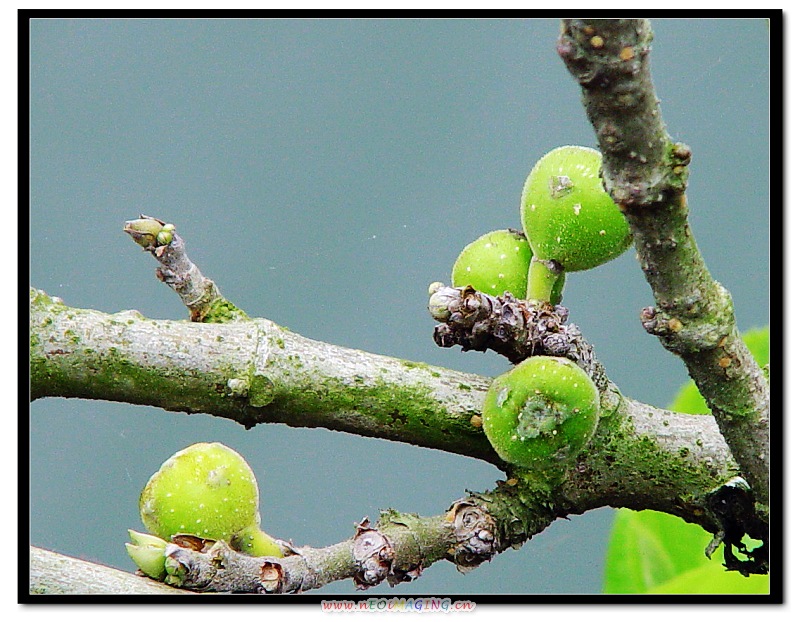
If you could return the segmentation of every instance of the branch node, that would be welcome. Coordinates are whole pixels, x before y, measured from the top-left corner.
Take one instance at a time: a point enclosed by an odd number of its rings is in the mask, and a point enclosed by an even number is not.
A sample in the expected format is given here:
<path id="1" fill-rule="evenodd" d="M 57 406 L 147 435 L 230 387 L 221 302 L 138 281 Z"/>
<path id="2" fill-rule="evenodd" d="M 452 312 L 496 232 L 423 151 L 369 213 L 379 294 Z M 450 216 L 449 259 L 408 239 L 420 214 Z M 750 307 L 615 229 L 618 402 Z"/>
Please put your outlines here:
<path id="1" fill-rule="evenodd" d="M 394 556 L 394 550 L 386 537 L 376 529 L 370 527 L 368 519 L 364 518 L 356 527 L 356 534 L 353 546 L 353 557 L 358 567 L 353 577 L 354 583 L 357 589 L 364 590 L 377 585 L 384 581 L 389 576 Z"/>
<path id="2" fill-rule="evenodd" d="M 265 593 L 282 593 L 284 585 L 284 578 L 285 574 L 282 565 L 266 559 L 261 566 L 259 573 L 259 581 Z"/>
<path id="3" fill-rule="evenodd" d="M 666 349 L 677 354 L 701 352 L 723 347 L 730 335 L 732 328 L 725 323 L 717 324 L 711 324 L 701 321 L 686 322 L 687 316 L 682 317 L 684 321 L 671 314 L 649 305 L 640 312 L 640 319 L 643 327 L 646 332 L 658 337 Z M 728 357 L 728 362 L 720 361 L 720 366 L 724 368 L 732 362 Z"/>
<path id="4" fill-rule="evenodd" d="M 466 573 L 488 560 L 497 552 L 496 523 L 494 519 L 485 508 L 478 505 L 475 501 L 463 499 L 454 503 L 448 511 L 447 516 L 453 523 L 453 530 L 456 541 L 455 547 L 451 551 L 451 557 L 459 572 Z"/>
<path id="5" fill-rule="evenodd" d="M 544 355 L 565 357 L 577 363 L 592 379 L 602 392 L 607 386 L 608 381 L 603 367 L 595 357 L 592 346 L 584 338 L 576 324 L 567 323 L 569 312 L 566 307 L 543 301 L 519 300 L 507 292 L 500 296 L 493 296 L 477 291 L 471 287 L 452 287 L 436 284 L 439 288 L 433 290 L 429 302 L 429 309 L 433 317 L 441 322 L 434 328 L 434 341 L 441 347 L 461 346 L 464 351 L 480 351 L 493 350 L 516 364 L 532 356 Z"/>

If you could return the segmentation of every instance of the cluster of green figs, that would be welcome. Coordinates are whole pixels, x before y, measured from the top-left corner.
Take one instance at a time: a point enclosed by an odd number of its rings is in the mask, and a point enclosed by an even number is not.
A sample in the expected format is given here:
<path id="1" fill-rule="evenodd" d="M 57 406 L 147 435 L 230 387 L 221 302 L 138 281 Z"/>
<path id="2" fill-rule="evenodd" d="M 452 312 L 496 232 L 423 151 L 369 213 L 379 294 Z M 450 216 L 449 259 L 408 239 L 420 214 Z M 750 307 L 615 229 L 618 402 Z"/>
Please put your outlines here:
<path id="1" fill-rule="evenodd" d="M 631 245 L 632 239 L 627 221 L 603 187 L 600 172 L 602 155 L 594 149 L 577 146 L 564 146 L 549 152 L 538 161 L 524 184 L 520 209 L 522 231 L 507 229 L 487 233 L 465 247 L 456 260 L 452 272 L 453 287 L 469 286 L 478 291 L 497 296 L 509 293 L 519 299 L 558 304 L 561 300 L 567 273 L 592 269 L 617 257 Z M 483 409 L 482 426 L 497 454 L 508 463 L 549 473 L 573 459 L 595 433 L 600 411 L 598 390 L 588 375 L 573 362 L 561 357 L 533 356 L 494 380 L 489 389 Z"/>
<path id="2" fill-rule="evenodd" d="M 457 258 L 451 275 L 454 287 L 468 286 L 490 295 L 512 294 L 514 298 L 559 303 L 567 272 L 591 269 L 616 257 L 630 246 L 631 236 L 624 217 L 603 188 L 600 176 L 601 156 L 596 150 L 568 145 L 549 152 L 535 166 L 524 184 L 521 205 L 522 232 L 510 229 L 490 232 L 467 246 Z M 280 544 L 261 529 L 258 486 L 254 473 L 242 456 L 221 443 L 197 443 L 172 455 L 150 479 L 139 497 L 140 517 L 149 533 L 130 532 L 131 543 L 125 544 L 130 555 L 144 574 L 169 583 L 180 584 L 180 568 L 172 566 L 164 552 L 175 535 L 188 535 L 212 541 L 225 541 L 234 549 L 253 556 L 283 556 Z M 598 390 L 590 378 L 573 362 L 561 357 L 533 356 L 495 379 L 488 390 L 482 417 L 483 430 L 499 456 L 508 463 L 546 473 L 577 455 L 595 432 L 600 411 Z M 139 234 L 143 246 L 169 245 L 174 227 L 146 217 L 125 225 Z"/>

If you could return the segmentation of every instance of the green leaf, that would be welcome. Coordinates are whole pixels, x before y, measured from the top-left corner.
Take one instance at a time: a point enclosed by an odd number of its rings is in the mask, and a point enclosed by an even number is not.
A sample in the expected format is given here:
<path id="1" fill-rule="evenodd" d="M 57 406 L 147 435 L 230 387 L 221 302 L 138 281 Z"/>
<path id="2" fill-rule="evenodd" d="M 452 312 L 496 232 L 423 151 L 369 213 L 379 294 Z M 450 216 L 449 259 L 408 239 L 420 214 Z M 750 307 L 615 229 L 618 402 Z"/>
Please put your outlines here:
<path id="1" fill-rule="evenodd" d="M 709 561 L 703 551 L 713 537 L 697 525 L 686 523 L 678 517 L 654 511 L 637 512 L 624 509 L 618 511 L 612 528 L 606 562 L 604 592 L 614 594 L 650 593 L 655 594 L 750 594 L 769 593 L 769 577 L 763 575 L 744 577 L 736 572 L 726 571 L 722 564 L 722 549 L 718 549 Z M 708 407 L 691 381 L 682 388 L 671 408 L 676 411 L 690 413 L 708 413 Z M 749 330 L 742 337 L 757 361 L 762 366 L 769 362 L 769 327 Z"/>
<path id="2" fill-rule="evenodd" d="M 622 509 L 617 512 L 612 530 L 607 559 L 604 593 L 643 593 L 679 575 L 700 565 L 705 559 L 703 551 L 712 537 L 698 526 L 687 524 L 677 517 L 654 511 L 635 511 Z"/>
<path id="3" fill-rule="evenodd" d="M 767 576 L 744 577 L 738 573 L 725 570 L 722 564 L 722 548 L 718 549 L 709 561 L 703 551 L 713 537 L 697 525 L 686 523 L 678 517 L 650 510 L 638 512 L 621 508 L 617 513 L 612 530 L 606 564 L 604 593 L 619 594 L 655 593 L 660 594 L 756 594 L 769 592 L 769 580 Z"/>
<path id="4" fill-rule="evenodd" d="M 681 388 L 671 406 L 671 410 L 691 414 L 706 414 L 710 411 L 693 381 L 689 381 Z M 766 365 L 770 361 L 769 326 L 750 329 L 743 336 L 743 340 L 760 366 Z"/>
<path id="5" fill-rule="evenodd" d="M 671 580 L 661 584 L 648 591 L 649 594 L 769 594 L 769 575 L 752 575 L 746 578 L 737 572 L 725 570 L 720 564 L 707 563 L 702 566 L 679 575 Z"/>

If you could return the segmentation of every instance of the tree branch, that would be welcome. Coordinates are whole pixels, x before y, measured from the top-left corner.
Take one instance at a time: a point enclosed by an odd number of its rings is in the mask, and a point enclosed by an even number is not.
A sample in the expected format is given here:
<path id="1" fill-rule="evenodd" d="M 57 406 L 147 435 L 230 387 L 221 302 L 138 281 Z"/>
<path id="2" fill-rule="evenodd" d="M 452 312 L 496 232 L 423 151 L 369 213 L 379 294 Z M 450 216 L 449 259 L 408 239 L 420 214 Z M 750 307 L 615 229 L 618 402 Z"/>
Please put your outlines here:
<path id="1" fill-rule="evenodd" d="M 405 442 L 499 463 L 499 459 L 472 418 L 480 415 L 483 396 L 488 383 L 485 378 L 313 341 L 263 319 L 225 324 L 206 324 L 150 320 L 132 310 L 110 315 L 95 311 L 71 308 L 39 291 L 31 289 L 31 399 L 53 396 L 99 399 L 157 406 L 169 411 L 209 413 L 236 421 L 249 428 L 258 423 L 282 423 L 295 427 L 319 427 Z"/>
<path id="2" fill-rule="evenodd" d="M 39 291 L 31 289 L 31 398 L 49 396 L 76 397 L 152 405 L 169 410 L 207 413 L 232 419 L 249 427 L 257 423 L 278 422 L 300 427 L 321 427 L 406 442 L 485 460 L 507 471 L 509 480 L 525 484 L 505 487 L 502 504 L 497 496 L 479 497 L 504 535 L 499 535 L 494 552 L 522 543 L 556 518 L 608 505 L 666 511 L 703 526 L 711 533 L 723 532 L 727 520 L 709 502 L 712 495 L 739 472 L 712 417 L 669 413 L 624 398 L 609 381 L 601 397 L 602 417 L 595 436 L 561 483 L 545 486 L 499 460 L 480 429 L 480 411 L 490 379 L 308 340 L 261 318 L 219 325 L 150 320 L 133 311 L 111 314 L 71 308 Z M 760 537 L 752 526 L 739 531 Z"/>
<path id="3" fill-rule="evenodd" d="M 603 157 L 604 186 L 630 222 L 639 261 L 657 304 L 642 311 L 642 323 L 646 331 L 658 336 L 665 348 L 681 357 L 713 413 L 721 431 L 761 507 L 764 517 L 768 518 L 769 490 L 769 387 L 766 379 L 742 340 L 736 326 L 731 296 L 708 272 L 689 226 L 685 192 L 691 153 L 686 145 L 672 142 L 666 131 L 650 74 L 649 57 L 652 34 L 648 20 L 565 19 L 557 49 L 569 70 L 581 86 L 587 115 L 594 128 Z"/>
<path id="4" fill-rule="evenodd" d="M 568 477 L 560 493 L 551 494 L 536 475 L 523 469 L 499 484 L 496 489 L 457 501 L 442 516 L 426 517 L 383 510 L 375 527 L 363 518 L 351 539 L 323 548 L 285 546 L 286 557 L 253 557 L 234 551 L 224 541 L 210 541 L 192 536 L 177 536 L 165 548 L 166 583 L 199 592 L 298 593 L 350 578 L 360 590 L 388 582 L 390 586 L 418 578 L 424 569 L 441 559 L 454 562 L 461 571 L 467 571 L 510 547 L 517 548 L 560 516 L 582 511 L 591 500 L 592 486 L 618 490 L 617 502 L 631 502 L 633 508 L 648 504 L 648 494 L 636 494 L 640 486 L 627 463 L 602 475 L 598 466 L 608 462 L 609 454 L 600 455 L 595 447 Z M 153 582 L 33 549 L 31 591 L 38 593 L 105 593 L 109 590 L 127 594 L 153 593 Z M 697 518 L 713 508 L 727 508 L 735 499 L 742 508 L 742 491 L 734 486 L 722 486 L 704 498 L 702 506 L 679 494 L 670 500 L 674 512 Z M 662 461 L 667 480 L 659 481 L 663 487 L 675 473 L 653 442 L 639 444 L 638 449 L 652 461 Z M 671 443 L 687 434 L 696 439 L 697 428 L 672 416 L 678 433 L 669 435 Z M 601 443 L 610 447 L 620 441 L 620 433 L 606 432 Z M 726 509 L 711 517 L 715 523 L 732 520 Z M 708 447 L 706 459 L 715 454 L 719 447 Z M 652 413 L 659 426 L 664 427 L 657 413 Z M 653 439 L 654 430 L 640 430 Z M 69 571 L 60 570 L 69 560 Z M 658 507 L 666 509 L 662 498 Z"/>
<path id="5" fill-rule="evenodd" d="M 102 565 L 81 560 L 36 547 L 30 546 L 30 563 L 29 594 L 56 595 L 107 595 L 111 594 L 124 595 L 195 595 L 192 591 L 177 589 L 149 579 Z"/>
<path id="6" fill-rule="evenodd" d="M 112 315 L 70 308 L 36 290 L 31 291 L 31 398 L 52 395 L 116 400 L 229 417 L 248 427 L 264 421 L 333 429 L 401 441 L 485 460 L 503 469 L 508 477 L 493 491 L 472 494 L 439 516 L 425 518 L 388 510 L 374 527 L 362 520 L 352 539 L 321 549 L 293 546 L 286 558 L 253 558 L 234 552 L 222 542 L 185 546 L 185 539 L 166 548 L 174 583 L 197 591 L 299 592 L 351 577 L 361 588 L 415 579 L 430 564 L 446 558 L 465 570 L 508 548 L 517 547 L 558 518 L 606 505 L 666 511 L 703 526 L 725 545 L 729 567 L 737 564 L 731 551 L 746 533 L 765 542 L 740 568 L 762 572 L 767 568 L 768 386 L 738 335 L 729 294 L 707 272 L 687 224 L 685 191 L 689 149 L 668 140 L 648 71 L 649 25 L 641 20 L 565 20 L 559 52 L 584 89 L 584 103 L 603 150 L 605 186 L 630 221 L 641 265 L 656 297 L 656 306 L 643 310 L 643 326 L 683 359 L 711 407 L 716 419 L 661 411 L 622 396 L 561 306 L 543 308 L 510 298 L 486 296 L 468 288 L 437 288 L 430 301 L 432 315 L 443 322 L 436 329 L 437 344 L 481 350 L 494 349 L 516 362 L 534 354 L 550 353 L 570 358 L 587 370 L 601 390 L 603 415 L 595 437 L 559 482 L 545 481 L 535 473 L 502 463 L 480 430 L 480 412 L 489 379 L 314 342 L 260 318 L 251 320 L 218 292 L 187 257 L 183 240 L 162 222 L 148 217 L 127 223 L 126 230 L 162 264 L 156 274 L 182 297 L 193 321 L 222 323 L 216 327 L 145 319 L 134 311 Z M 757 517 L 751 488 L 740 485 L 735 457 L 765 510 Z M 133 223 L 144 228 L 156 240 L 143 244 Z"/>

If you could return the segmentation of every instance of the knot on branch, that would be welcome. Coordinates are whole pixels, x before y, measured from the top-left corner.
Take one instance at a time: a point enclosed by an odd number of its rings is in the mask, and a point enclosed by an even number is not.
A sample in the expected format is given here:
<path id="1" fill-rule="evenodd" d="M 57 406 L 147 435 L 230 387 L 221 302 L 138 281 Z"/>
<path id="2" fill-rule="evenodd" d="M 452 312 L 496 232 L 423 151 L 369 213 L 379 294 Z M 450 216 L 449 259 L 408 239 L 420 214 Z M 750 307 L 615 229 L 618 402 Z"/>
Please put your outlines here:
<path id="1" fill-rule="evenodd" d="M 165 583 L 178 587 L 183 587 L 197 591 L 221 591 L 218 586 L 226 582 L 224 575 L 225 570 L 231 566 L 228 562 L 232 549 L 223 541 L 208 541 L 192 536 L 175 536 L 172 543 L 167 545 L 164 552 L 166 573 Z"/>
<path id="2" fill-rule="evenodd" d="M 377 585 L 384 581 L 389 576 L 394 556 L 394 550 L 386 537 L 376 529 L 370 527 L 368 518 L 364 518 L 356 527 L 356 534 L 353 546 L 353 558 L 359 568 L 353 578 L 357 589 L 364 590 Z"/>
<path id="3" fill-rule="evenodd" d="M 710 324 L 701 320 L 691 321 L 683 314 L 683 320 L 676 316 L 653 306 L 648 306 L 641 310 L 640 319 L 643 327 L 646 332 L 658 337 L 666 349 L 677 354 L 690 352 L 694 353 L 719 348 L 722 353 L 719 365 L 724 368 L 729 366 L 733 360 L 725 357 L 724 347 L 734 327 L 725 322 Z"/>
<path id="4" fill-rule="evenodd" d="M 284 589 L 284 580 L 285 574 L 282 564 L 266 560 L 263 563 L 259 571 L 259 581 L 263 589 L 264 593 L 282 593 Z"/>
<path id="5" fill-rule="evenodd" d="M 468 572 L 489 559 L 498 551 L 495 520 L 486 509 L 469 500 L 461 500 L 454 503 L 448 511 L 447 516 L 453 523 L 453 531 L 456 542 L 455 547 L 450 552 L 452 560 L 456 565 L 458 570 L 463 573 Z"/>
<path id="6" fill-rule="evenodd" d="M 432 292 L 429 301 L 429 310 L 433 318 L 441 322 L 434 329 L 434 341 L 441 347 L 461 346 L 464 351 L 480 351 L 493 350 L 515 364 L 536 355 L 565 357 L 575 362 L 589 375 L 602 392 L 608 383 L 603 366 L 595 358 L 592 347 L 584 338 L 576 324 L 567 323 L 569 312 L 566 307 L 542 301 L 519 300 L 507 292 L 500 296 L 493 296 L 477 291 L 470 286 L 457 288 L 441 285 Z"/>
<path id="7" fill-rule="evenodd" d="M 620 19 L 616 20 L 602 19 L 567 19 L 562 22 L 562 30 L 555 49 L 575 79 L 585 88 L 606 88 L 614 81 L 619 80 L 618 74 L 633 76 L 639 73 L 650 52 L 651 33 L 645 20 Z"/>
<path id="8" fill-rule="evenodd" d="M 282 547 L 289 556 L 282 558 L 252 557 L 233 549 L 224 541 L 205 540 L 191 535 L 175 535 L 164 550 L 166 575 L 164 582 L 173 586 L 200 592 L 232 592 L 261 594 L 299 592 L 308 569 L 302 556 L 291 547 Z"/>

